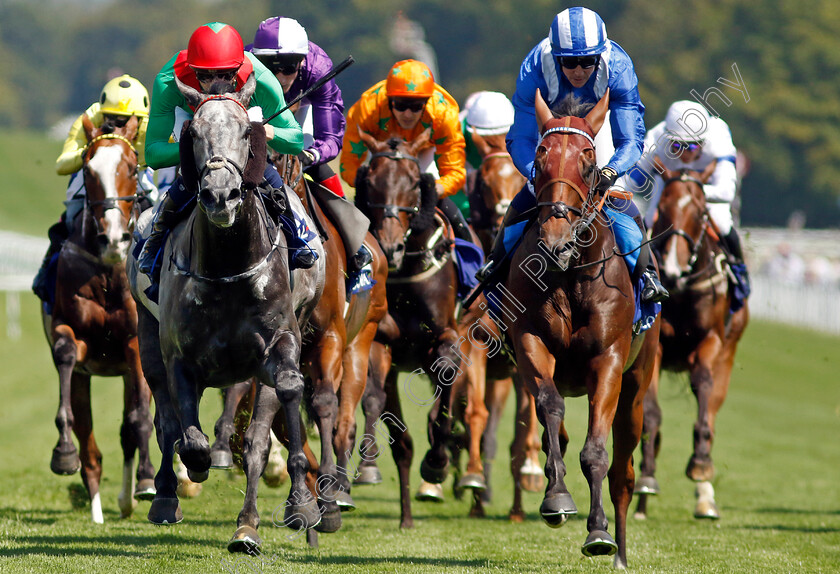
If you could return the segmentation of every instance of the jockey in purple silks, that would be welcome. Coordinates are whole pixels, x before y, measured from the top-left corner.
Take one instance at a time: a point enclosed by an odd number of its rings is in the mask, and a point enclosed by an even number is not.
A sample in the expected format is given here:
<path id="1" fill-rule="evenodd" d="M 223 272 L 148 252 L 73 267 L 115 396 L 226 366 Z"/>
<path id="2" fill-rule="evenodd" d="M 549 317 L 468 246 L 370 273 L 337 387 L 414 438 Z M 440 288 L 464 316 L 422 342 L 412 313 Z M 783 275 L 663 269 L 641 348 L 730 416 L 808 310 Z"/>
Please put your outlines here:
<path id="1" fill-rule="evenodd" d="M 282 86 L 286 101 L 291 101 L 330 72 L 333 67 L 332 61 L 323 49 L 309 40 L 305 29 L 294 18 L 272 17 L 261 22 L 255 34 L 253 43 L 244 47 L 272 72 Z M 339 178 L 327 163 L 339 155 L 345 130 L 344 106 L 341 91 L 332 78 L 302 99 L 294 114 L 304 133 L 304 150 L 298 155 L 307 176 L 340 198 L 345 195 Z M 370 254 L 362 247 L 357 233 L 350 233 L 350 227 L 358 226 L 360 213 L 351 202 L 332 202 L 327 209 L 331 212 L 344 240 L 350 271 L 359 269 L 370 261 Z"/>

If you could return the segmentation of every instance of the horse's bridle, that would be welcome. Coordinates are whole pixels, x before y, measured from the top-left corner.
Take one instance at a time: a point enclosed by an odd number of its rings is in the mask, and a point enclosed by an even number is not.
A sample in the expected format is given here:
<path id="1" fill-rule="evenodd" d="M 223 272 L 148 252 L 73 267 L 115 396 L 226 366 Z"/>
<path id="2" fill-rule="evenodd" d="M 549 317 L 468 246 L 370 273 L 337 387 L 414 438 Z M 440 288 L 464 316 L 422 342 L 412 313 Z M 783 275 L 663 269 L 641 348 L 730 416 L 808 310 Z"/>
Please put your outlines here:
<path id="1" fill-rule="evenodd" d="M 135 193 L 128 196 L 103 198 L 102 200 L 91 200 L 89 194 L 85 193 L 85 201 L 88 208 L 93 214 L 93 209 L 101 206 L 104 212 L 111 209 L 119 209 L 120 202 L 130 202 L 134 206 L 135 202 L 147 195 Z M 84 163 L 87 164 L 90 160 L 88 154 L 91 150 L 93 145 L 102 140 L 114 139 L 124 142 L 135 155 L 137 158 L 138 152 L 131 141 L 127 138 L 119 134 L 111 133 L 107 134 L 101 134 L 95 137 L 87 143 L 83 150 Z M 97 234 L 103 233 L 99 220 L 92 216 Z M 139 164 L 134 167 L 134 175 L 135 179 L 139 179 Z"/>
<path id="2" fill-rule="evenodd" d="M 408 207 L 394 204 L 368 203 L 367 206 L 370 209 L 383 209 L 383 218 L 394 218 L 399 220 L 399 212 L 406 212 L 412 215 L 418 213 L 420 209 L 419 205 Z M 384 158 L 395 161 L 404 160 L 414 161 L 420 169 L 420 163 L 417 157 L 408 155 L 396 150 L 392 150 L 387 152 L 379 152 L 371 155 L 370 162 L 377 158 Z M 411 229 L 409 228 L 404 231 L 404 240 L 410 235 Z M 420 180 L 418 179 L 413 188 L 419 187 Z"/>
<path id="3" fill-rule="evenodd" d="M 473 226 L 477 229 L 488 229 L 494 237 L 499 230 L 504 216 L 510 204 L 510 200 L 501 200 L 493 206 L 488 205 L 484 198 L 481 188 L 490 186 L 483 176 L 481 170 L 490 159 L 499 158 L 506 158 L 511 159 L 511 155 L 507 152 L 503 151 L 489 153 L 483 157 L 477 175 L 474 188 L 470 192 L 478 195 L 481 208 L 478 213 L 478 221 L 474 217 Z"/>
<path id="4" fill-rule="evenodd" d="M 699 253 L 707 234 L 707 231 L 710 224 L 710 217 L 707 209 L 703 209 L 701 221 L 700 225 L 701 229 L 700 236 L 696 239 L 692 238 L 687 232 L 680 228 L 671 227 L 657 238 L 657 243 L 663 244 L 673 235 L 683 238 L 688 243 L 690 250 L 690 254 L 688 262 L 688 268 L 680 273 L 680 278 L 691 278 L 699 276 L 706 271 L 708 267 L 695 272 L 692 272 L 699 257 Z M 687 171 L 682 171 L 679 175 L 665 180 L 663 184 L 663 190 L 672 183 L 679 181 L 698 185 L 702 191 L 704 183 L 696 177 L 689 175 Z M 714 265 L 714 258 L 712 258 L 709 266 Z M 696 201 L 693 197 L 691 201 Z"/>

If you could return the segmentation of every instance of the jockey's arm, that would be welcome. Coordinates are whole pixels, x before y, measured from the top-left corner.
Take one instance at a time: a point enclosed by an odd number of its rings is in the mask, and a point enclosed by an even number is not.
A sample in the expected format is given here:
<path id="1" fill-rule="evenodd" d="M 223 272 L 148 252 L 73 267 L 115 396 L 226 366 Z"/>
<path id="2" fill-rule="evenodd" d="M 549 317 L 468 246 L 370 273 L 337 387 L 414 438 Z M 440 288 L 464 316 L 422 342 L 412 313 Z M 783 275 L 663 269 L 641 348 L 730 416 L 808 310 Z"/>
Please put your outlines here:
<path id="1" fill-rule="evenodd" d="M 645 134 L 644 117 L 644 106 L 640 100 L 635 73 L 630 69 L 610 78 L 610 124 L 615 152 L 605 167 L 609 167 L 613 169 L 620 175 L 631 169 L 641 157 L 644 149 Z"/>
<path id="2" fill-rule="evenodd" d="M 148 127 L 146 134 L 145 151 L 146 161 L 149 166 L 156 169 L 179 165 L 179 144 L 170 141 L 175 122 L 175 108 L 179 106 L 186 108 L 185 100 L 174 81 L 174 73 L 171 65 L 174 58 L 163 68 L 154 81 Z"/>
<path id="3" fill-rule="evenodd" d="M 286 105 L 281 85 L 274 75 L 254 57 L 248 53 L 247 55 L 253 64 L 255 77 L 257 84 L 253 95 L 249 103 L 249 107 L 261 106 L 264 117 L 269 117 Z M 267 123 L 274 128 L 266 132 L 268 145 L 278 153 L 296 155 L 303 151 L 303 133 L 300 126 L 291 111 L 287 109 Z"/>
<path id="4" fill-rule="evenodd" d="M 734 161 L 734 156 L 717 158 L 717 164 L 709 180 L 703 187 L 707 201 L 711 203 L 731 203 L 735 198 L 737 187 L 737 174 Z"/>
<path id="5" fill-rule="evenodd" d="M 373 126 L 366 126 L 366 118 L 374 118 L 371 122 L 375 122 L 374 102 L 365 99 L 364 93 L 363 98 L 356 102 L 348 111 L 346 124 L 340 156 L 340 174 L 343 180 L 351 187 L 355 187 L 355 181 L 358 170 L 366 158 L 368 150 L 359 135 L 359 128 L 373 134 Z"/>
<path id="6" fill-rule="evenodd" d="M 342 145 L 342 140 L 345 130 L 344 106 L 340 90 L 332 79 L 310 95 L 310 99 L 312 107 L 313 135 L 314 142 L 309 149 L 317 154 L 316 163 L 326 163 L 337 157 Z"/>
<path id="7" fill-rule="evenodd" d="M 64 143 L 62 151 L 56 161 L 56 171 L 58 175 L 70 175 L 80 170 L 83 164 L 83 156 L 84 150 L 87 144 L 87 138 L 82 125 L 83 116 L 87 115 L 94 121 L 94 125 L 97 125 L 96 117 L 99 111 L 99 103 L 95 102 L 86 111 L 75 120 L 70 129 L 67 137 Z M 101 113 L 98 118 L 98 123 L 101 124 Z"/>
<path id="8" fill-rule="evenodd" d="M 432 137 L 435 143 L 436 162 L 440 176 L 436 184 L 439 199 L 453 195 L 463 188 L 466 181 L 466 170 L 465 139 L 460 127 L 460 123 L 456 109 L 448 107 L 440 124 L 436 125 Z"/>
<path id="9" fill-rule="evenodd" d="M 548 89 L 542 76 L 540 65 L 540 47 L 539 43 L 523 61 L 517 81 L 517 87 L 512 99 L 514 110 L 514 122 L 510 129 L 506 138 L 507 148 L 517 169 L 530 181 L 534 158 L 539 136 L 534 106 L 536 91 L 539 87 L 544 98 L 547 97 Z"/>

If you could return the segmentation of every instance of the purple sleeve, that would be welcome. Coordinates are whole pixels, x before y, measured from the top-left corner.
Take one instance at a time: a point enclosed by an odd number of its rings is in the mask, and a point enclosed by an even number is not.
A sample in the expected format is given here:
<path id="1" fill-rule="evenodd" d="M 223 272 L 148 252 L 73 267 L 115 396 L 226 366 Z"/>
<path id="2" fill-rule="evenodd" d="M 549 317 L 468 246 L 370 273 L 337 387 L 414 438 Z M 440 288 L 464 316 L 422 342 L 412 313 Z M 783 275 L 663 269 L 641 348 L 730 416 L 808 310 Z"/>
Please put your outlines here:
<path id="1" fill-rule="evenodd" d="M 329 162 L 339 154 L 345 129 L 344 107 L 341 92 L 334 80 L 333 78 L 307 97 L 312 107 L 313 129 L 314 142 L 310 149 L 316 149 L 320 156 L 319 164 Z M 298 79 L 294 83 L 286 99 L 291 99 L 326 75 L 332 68 L 332 61 L 324 51 L 314 43 L 309 42 L 310 51 L 301 69 Z"/>

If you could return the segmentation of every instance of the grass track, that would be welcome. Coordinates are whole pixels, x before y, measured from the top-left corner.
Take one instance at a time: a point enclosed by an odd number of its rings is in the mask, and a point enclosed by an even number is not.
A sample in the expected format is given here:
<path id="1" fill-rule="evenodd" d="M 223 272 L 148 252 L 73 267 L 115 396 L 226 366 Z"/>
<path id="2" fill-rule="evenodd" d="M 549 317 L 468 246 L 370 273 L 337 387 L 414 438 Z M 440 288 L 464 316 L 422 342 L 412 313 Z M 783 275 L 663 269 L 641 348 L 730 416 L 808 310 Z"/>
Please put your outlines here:
<path id="1" fill-rule="evenodd" d="M 272 526 L 270 512 L 284 501 L 289 489 L 262 489 L 259 505 L 266 554 L 262 560 L 231 557 L 225 549 L 243 499 L 244 479 L 214 471 L 200 498 L 182 501 L 185 522 L 166 528 L 152 526 L 145 518 L 149 503 L 141 503 L 132 518 L 120 521 L 116 504 L 122 466 L 118 435 L 122 397 L 119 379 L 94 379 L 94 427 L 104 459 L 102 495 L 106 524 L 92 525 L 80 477 L 57 477 L 49 471 L 49 456 L 58 435 L 52 422 L 57 408 L 57 379 L 41 329 L 34 296 L 22 293 L 23 339 L 11 342 L 5 333 L 5 296 L 0 294 L 0 523 L 0 573 L 93 573 L 328 572 L 608 572 L 611 560 L 583 558 L 578 549 L 585 538 L 585 514 L 558 530 L 548 529 L 536 514 L 542 495 L 525 493 L 526 523 L 517 525 L 507 523 L 511 487 L 506 454 L 511 435 L 511 408 L 502 426 L 494 479 L 495 497 L 484 520 L 467 519 L 468 503 L 451 499 L 441 506 L 414 504 L 416 528 L 399 532 L 396 475 L 389 453 L 380 459 L 385 483 L 352 491 L 360 510 L 346 517 L 341 532 L 321 538 L 320 550 L 309 549 L 302 540 L 287 540 L 290 531 Z M 723 519 L 713 523 L 693 520 L 693 486 L 684 476 L 696 406 L 685 379 L 666 378 L 660 394 L 665 417 L 658 477 L 664 493 L 651 501 L 649 520 L 629 522 L 628 561 L 633 572 L 726 573 L 840 572 L 840 339 L 756 322 L 749 327 L 740 348 L 729 396 L 720 414 L 714 451 L 717 473 L 715 485 Z M 0 213 L 0 228 L 43 236 L 60 213 L 67 179 L 54 175 L 53 164 L 61 145 L 36 134 L 12 131 L 0 135 L 0 176 L 8 188 Z M 567 483 L 582 513 L 588 510 L 588 489 L 576 462 L 585 432 L 585 400 L 567 400 L 567 420 L 570 436 Z M 406 418 L 415 440 L 414 486 L 419 482 L 419 461 L 426 448 L 423 411 L 407 408 Z M 203 403 L 203 424 L 207 430 L 220 410 L 219 400 L 210 392 Z"/>
<path id="2" fill-rule="evenodd" d="M 122 391 L 118 379 L 94 379 L 95 428 L 104 459 L 102 493 L 106 524 L 92 525 L 79 476 L 59 477 L 49 473 L 49 457 L 57 435 L 52 422 L 57 404 L 57 379 L 37 320 L 35 298 L 23 295 L 23 339 L 11 342 L 0 332 L 0 359 L 5 368 L 0 381 L 0 469 L 0 573 L 53 572 L 65 573 L 165 572 L 587 572 L 610 569 L 610 559 L 585 559 L 578 550 L 585 537 L 585 514 L 558 530 L 547 529 L 536 513 L 542 495 L 526 494 L 527 521 L 517 526 L 506 521 L 511 486 L 505 453 L 510 440 L 510 407 L 503 422 L 498 460 L 494 470 L 495 497 L 485 520 L 468 519 L 468 503 L 451 499 L 438 507 L 414 503 L 416 529 L 399 532 L 396 479 L 390 455 L 380 459 L 385 484 L 353 490 L 360 510 L 347 516 L 340 533 L 321 537 L 320 550 L 308 549 L 302 539 L 288 540 L 289 530 L 273 527 L 270 512 L 284 501 L 287 490 L 262 488 L 259 506 L 266 553 L 262 560 L 231 557 L 225 549 L 243 497 L 244 479 L 214 471 L 199 498 L 183 501 L 185 522 L 163 529 L 145 521 L 148 503 L 141 503 L 131 519 L 119 521 L 117 505 L 121 466 L 118 436 Z M 658 475 L 664 493 L 651 502 L 649 520 L 629 522 L 628 561 L 636 572 L 840 572 L 840 432 L 839 339 L 757 322 L 748 329 L 739 354 L 729 397 L 720 415 L 714 455 L 718 471 L 715 484 L 723 518 L 717 522 L 697 522 L 692 518 L 693 486 L 682 474 L 688 457 L 695 405 L 684 379 L 670 378 L 663 383 L 664 435 Z M 570 443 L 568 485 L 583 514 L 588 507 L 588 491 L 576 459 L 584 437 L 585 401 L 575 398 L 567 403 Z M 416 446 L 415 467 L 426 448 L 422 411 L 406 409 Z M 210 429 L 221 404 L 211 392 L 203 403 L 205 428 Z M 420 472 L 415 468 L 412 480 L 416 486 Z"/>

